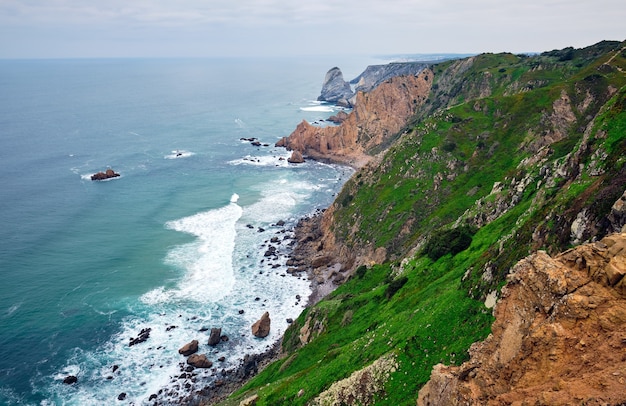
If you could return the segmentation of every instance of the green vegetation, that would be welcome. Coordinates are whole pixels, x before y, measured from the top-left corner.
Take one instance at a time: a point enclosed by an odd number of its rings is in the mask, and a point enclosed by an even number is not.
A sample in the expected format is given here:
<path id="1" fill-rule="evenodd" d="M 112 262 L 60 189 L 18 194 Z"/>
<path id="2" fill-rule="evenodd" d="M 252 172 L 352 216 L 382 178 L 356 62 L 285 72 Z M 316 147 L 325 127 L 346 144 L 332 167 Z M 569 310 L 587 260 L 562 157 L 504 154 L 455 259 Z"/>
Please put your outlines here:
<path id="1" fill-rule="evenodd" d="M 388 263 L 358 267 L 351 278 L 321 302 L 302 313 L 286 332 L 283 342 L 284 357 L 267 368 L 224 403 L 234 405 L 251 394 L 259 394 L 258 405 L 305 405 L 335 383 L 391 353 L 398 364 L 374 399 L 378 405 L 412 405 L 435 363 L 459 364 L 467 359 L 469 344 L 487 337 L 493 318 L 483 302 L 487 295 L 501 288 L 512 265 L 538 248 L 553 253 L 569 248 L 579 238 L 584 241 L 613 231 L 608 215 L 614 202 L 623 194 L 626 181 L 626 43 L 604 42 L 582 49 L 567 48 L 537 55 L 487 54 L 460 61 L 448 61 L 432 67 L 436 78 L 427 104 L 376 165 L 363 168 L 348 181 L 334 203 L 333 229 L 337 242 L 356 254 L 385 247 Z M 301 329 L 310 331 L 309 343 L 301 344 Z M 573 229 L 574 219 L 580 219 L 586 226 Z"/>

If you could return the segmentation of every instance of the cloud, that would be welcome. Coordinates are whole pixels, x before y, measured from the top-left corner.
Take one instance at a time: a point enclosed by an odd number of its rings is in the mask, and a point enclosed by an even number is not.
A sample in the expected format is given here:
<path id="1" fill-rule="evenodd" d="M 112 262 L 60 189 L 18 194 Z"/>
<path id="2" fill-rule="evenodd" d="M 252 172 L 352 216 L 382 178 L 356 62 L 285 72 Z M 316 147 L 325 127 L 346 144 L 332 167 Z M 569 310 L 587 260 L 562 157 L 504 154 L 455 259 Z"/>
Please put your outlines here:
<path id="1" fill-rule="evenodd" d="M 570 46 L 584 46 L 603 39 L 623 39 L 626 10 L 621 0 L 527 0 L 523 2 L 507 0 L 314 0 L 304 1 L 282 0 L 119 0 L 96 1 L 74 0 L 0 0 L 0 57 L 8 55 L 8 50 L 35 53 L 44 48 L 46 52 L 68 55 L 73 53 L 98 52 L 114 55 L 139 53 L 142 57 L 148 52 L 160 54 L 177 55 L 184 50 L 194 55 L 272 53 L 277 54 L 337 52 L 376 53 L 462 52 L 503 51 L 524 52 Z M 90 41 L 99 49 L 85 49 Z"/>

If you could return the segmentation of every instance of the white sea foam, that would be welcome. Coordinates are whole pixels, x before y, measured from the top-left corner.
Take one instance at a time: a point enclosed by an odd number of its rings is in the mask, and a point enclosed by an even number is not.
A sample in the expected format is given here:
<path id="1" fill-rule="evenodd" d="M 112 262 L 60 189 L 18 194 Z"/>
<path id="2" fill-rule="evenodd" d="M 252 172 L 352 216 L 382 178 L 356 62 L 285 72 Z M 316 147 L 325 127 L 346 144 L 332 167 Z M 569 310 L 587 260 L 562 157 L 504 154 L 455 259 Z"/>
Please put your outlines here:
<path id="1" fill-rule="evenodd" d="M 333 106 L 323 105 L 319 105 L 321 106 L 300 107 L 300 110 L 310 112 L 334 112 L 335 110 Z"/>
<path id="2" fill-rule="evenodd" d="M 196 155 L 194 153 L 189 151 L 183 150 L 172 150 L 170 154 L 167 155 L 163 158 L 168 159 L 178 159 L 187 158 L 191 156 Z"/>
<path id="3" fill-rule="evenodd" d="M 194 242 L 177 247 L 168 254 L 167 262 L 182 270 L 184 275 L 173 294 L 176 298 L 193 299 L 201 302 L 218 300 L 229 292 L 235 282 L 232 271 L 232 253 L 234 249 L 236 233 L 235 225 L 242 213 L 242 208 L 233 202 L 226 206 L 218 209 L 205 212 L 166 223 L 168 228 L 193 235 L 198 238 Z"/>
<path id="4" fill-rule="evenodd" d="M 290 165 L 287 159 L 291 156 L 291 153 L 285 150 L 269 155 L 263 155 L 255 156 L 247 155 L 242 158 L 229 161 L 228 163 L 232 165 L 242 165 L 263 166 L 282 167 L 286 167 Z"/>

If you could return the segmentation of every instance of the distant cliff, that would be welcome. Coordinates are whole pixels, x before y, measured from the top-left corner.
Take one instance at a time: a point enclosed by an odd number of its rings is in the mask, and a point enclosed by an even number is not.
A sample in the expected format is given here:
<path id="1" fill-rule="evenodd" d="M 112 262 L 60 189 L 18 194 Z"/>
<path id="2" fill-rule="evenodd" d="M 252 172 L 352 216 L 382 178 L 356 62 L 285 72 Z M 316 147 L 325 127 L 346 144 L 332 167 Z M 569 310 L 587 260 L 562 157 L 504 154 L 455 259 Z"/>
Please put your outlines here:
<path id="1" fill-rule="evenodd" d="M 289 150 L 299 151 L 305 156 L 350 164 L 359 167 L 370 159 L 368 154 L 380 147 L 388 145 L 394 140 L 400 130 L 406 125 L 408 120 L 426 100 L 432 83 L 433 73 L 427 69 L 423 69 L 417 74 L 392 77 L 368 92 L 358 92 L 353 110 L 339 126 L 318 127 L 304 121 L 299 124 L 292 134 L 280 140 L 276 145 L 285 147 Z"/>

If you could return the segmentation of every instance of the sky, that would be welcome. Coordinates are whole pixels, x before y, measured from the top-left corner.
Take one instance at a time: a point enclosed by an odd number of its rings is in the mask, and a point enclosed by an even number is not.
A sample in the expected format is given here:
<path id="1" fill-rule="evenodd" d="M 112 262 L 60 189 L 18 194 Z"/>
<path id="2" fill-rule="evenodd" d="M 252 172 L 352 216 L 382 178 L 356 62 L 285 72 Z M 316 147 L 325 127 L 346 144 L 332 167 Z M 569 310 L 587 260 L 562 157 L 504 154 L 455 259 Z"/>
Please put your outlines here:
<path id="1" fill-rule="evenodd" d="M 573 46 L 579 48 L 604 40 L 626 40 L 626 1 L 620 0 L 321 0 L 0 0 L 0 58 L 151 57 L 272 56 L 304 56 L 350 54 L 359 55 L 387 55 L 428 53 L 539 52 Z"/>

